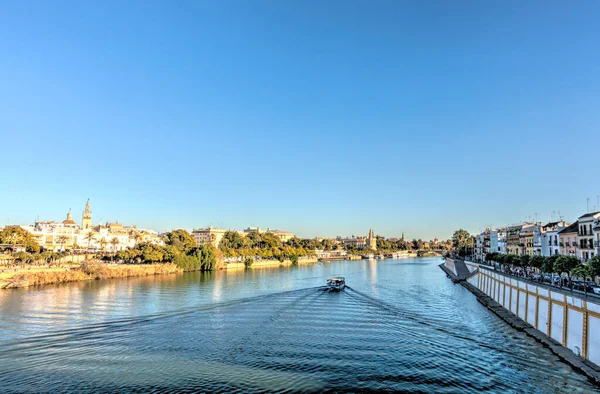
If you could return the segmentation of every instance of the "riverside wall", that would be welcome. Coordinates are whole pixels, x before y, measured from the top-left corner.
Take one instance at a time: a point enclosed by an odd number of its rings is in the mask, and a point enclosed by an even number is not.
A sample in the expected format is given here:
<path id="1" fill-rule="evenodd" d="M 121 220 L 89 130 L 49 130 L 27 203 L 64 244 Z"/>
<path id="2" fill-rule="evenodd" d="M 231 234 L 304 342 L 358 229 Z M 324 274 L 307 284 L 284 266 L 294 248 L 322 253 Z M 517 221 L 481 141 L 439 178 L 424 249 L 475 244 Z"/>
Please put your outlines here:
<path id="1" fill-rule="evenodd" d="M 282 262 L 276 259 L 270 259 L 268 260 L 262 260 L 256 261 L 248 268 L 261 268 L 268 267 L 287 266 L 291 266 L 292 264 L 291 260 L 285 260 Z M 242 269 L 246 268 L 243 262 L 236 262 L 234 263 L 229 263 L 225 264 L 224 268 L 228 270 L 233 269 Z M 317 257 L 311 257 L 307 258 L 299 258 L 298 265 L 310 264 L 318 262 Z"/>
<path id="2" fill-rule="evenodd" d="M 465 281 L 489 297 L 505 310 L 514 314 L 513 318 L 519 319 L 525 323 L 524 327 L 536 329 L 541 335 L 551 339 L 551 343 L 560 345 L 585 361 L 592 363 L 591 367 L 597 370 L 600 363 L 600 296 L 579 294 L 566 290 L 512 276 L 483 265 L 466 261 L 466 265 L 471 274 Z M 452 267 L 454 272 L 454 261 L 445 267 Z"/>

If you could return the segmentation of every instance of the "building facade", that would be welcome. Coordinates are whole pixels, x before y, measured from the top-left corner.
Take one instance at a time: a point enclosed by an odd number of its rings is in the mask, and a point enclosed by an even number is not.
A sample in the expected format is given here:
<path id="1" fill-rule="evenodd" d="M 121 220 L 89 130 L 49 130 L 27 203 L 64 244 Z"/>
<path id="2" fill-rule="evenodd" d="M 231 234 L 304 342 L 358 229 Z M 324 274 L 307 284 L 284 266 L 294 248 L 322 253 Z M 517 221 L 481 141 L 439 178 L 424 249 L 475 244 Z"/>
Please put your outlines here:
<path id="1" fill-rule="evenodd" d="M 559 254 L 566 256 L 578 256 L 578 231 L 579 225 L 577 221 L 576 222 L 566 227 L 558 232 L 559 244 Z"/>
<path id="2" fill-rule="evenodd" d="M 578 229 L 579 251 L 578 258 L 583 261 L 587 261 L 595 256 L 596 252 L 596 246 L 594 229 L 598 224 L 600 217 L 600 211 L 598 212 L 593 212 L 582 215 L 578 219 Z"/>
<path id="3" fill-rule="evenodd" d="M 210 226 L 206 228 L 194 229 L 193 228 L 192 235 L 198 244 L 210 244 L 214 246 L 214 247 L 218 247 L 224 235 L 227 230 L 217 228 L 213 228 Z"/>

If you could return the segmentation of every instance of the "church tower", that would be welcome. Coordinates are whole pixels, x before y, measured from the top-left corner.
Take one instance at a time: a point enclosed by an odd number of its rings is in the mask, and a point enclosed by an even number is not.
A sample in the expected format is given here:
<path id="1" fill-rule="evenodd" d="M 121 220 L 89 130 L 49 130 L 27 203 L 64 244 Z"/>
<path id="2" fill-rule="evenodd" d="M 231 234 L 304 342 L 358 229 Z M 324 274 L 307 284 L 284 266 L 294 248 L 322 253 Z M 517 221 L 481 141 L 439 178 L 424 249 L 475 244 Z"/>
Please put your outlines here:
<path id="1" fill-rule="evenodd" d="M 92 218 L 90 207 L 89 199 L 88 198 L 85 208 L 85 210 L 82 215 L 82 229 L 90 229 L 92 226 L 91 222 Z"/>
<path id="2" fill-rule="evenodd" d="M 373 250 L 377 250 L 377 246 L 376 239 L 374 235 L 374 233 L 372 229 L 370 229 L 368 239 L 368 244 L 369 248 Z"/>

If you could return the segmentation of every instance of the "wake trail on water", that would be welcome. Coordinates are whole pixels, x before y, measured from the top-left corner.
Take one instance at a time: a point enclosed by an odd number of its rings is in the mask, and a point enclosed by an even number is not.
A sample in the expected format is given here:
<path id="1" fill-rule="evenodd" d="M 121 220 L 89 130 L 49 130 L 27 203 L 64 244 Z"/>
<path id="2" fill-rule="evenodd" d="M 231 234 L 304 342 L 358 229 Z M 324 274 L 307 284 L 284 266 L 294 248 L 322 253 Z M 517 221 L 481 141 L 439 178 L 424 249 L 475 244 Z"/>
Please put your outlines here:
<path id="1" fill-rule="evenodd" d="M 42 334 L 23 339 L 0 342 L 1 358 L 5 355 L 14 352 L 19 352 L 44 344 L 48 345 L 48 341 L 65 341 L 71 339 L 83 339 L 101 333 L 111 331 L 117 332 L 138 325 L 160 320 L 211 311 L 217 309 L 247 304 L 254 302 L 273 300 L 282 297 L 305 293 L 306 295 L 315 294 L 315 290 L 323 290 L 324 286 L 317 286 L 315 287 L 305 288 L 279 292 L 204 305 L 184 308 L 168 311 L 120 319 L 110 320 L 103 322 L 85 325 Z"/>

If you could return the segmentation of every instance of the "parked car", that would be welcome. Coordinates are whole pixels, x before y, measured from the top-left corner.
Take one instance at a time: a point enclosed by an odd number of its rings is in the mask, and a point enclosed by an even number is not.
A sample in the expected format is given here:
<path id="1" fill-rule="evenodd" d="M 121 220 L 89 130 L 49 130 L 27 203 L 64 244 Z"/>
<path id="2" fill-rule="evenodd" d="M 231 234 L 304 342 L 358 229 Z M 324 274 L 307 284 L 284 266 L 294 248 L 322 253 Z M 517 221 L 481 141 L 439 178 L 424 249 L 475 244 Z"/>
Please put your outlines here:
<path id="1" fill-rule="evenodd" d="M 582 291 L 587 292 L 594 292 L 594 286 L 591 286 L 588 282 L 580 281 L 572 281 L 572 285 L 573 289 Z"/>
<path id="2" fill-rule="evenodd" d="M 600 285 L 593 281 L 588 281 L 587 283 L 592 289 L 591 291 L 595 293 L 596 294 L 600 294 Z"/>

